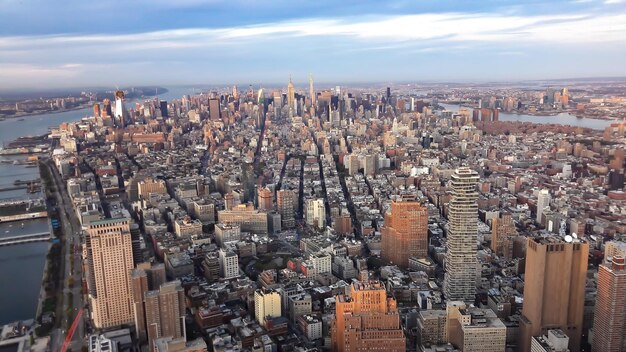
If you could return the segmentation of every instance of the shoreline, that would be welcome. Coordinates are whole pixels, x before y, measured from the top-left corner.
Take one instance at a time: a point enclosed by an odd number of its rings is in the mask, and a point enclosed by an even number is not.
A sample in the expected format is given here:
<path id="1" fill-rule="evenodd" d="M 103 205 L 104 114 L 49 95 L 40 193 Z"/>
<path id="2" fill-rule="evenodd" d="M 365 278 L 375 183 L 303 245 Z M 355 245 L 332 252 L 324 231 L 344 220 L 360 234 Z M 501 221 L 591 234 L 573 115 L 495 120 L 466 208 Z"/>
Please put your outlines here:
<path id="1" fill-rule="evenodd" d="M 520 112 L 516 111 L 508 112 L 500 111 L 501 114 L 515 115 L 526 116 L 530 116 L 536 118 L 547 118 L 557 116 L 560 114 L 564 114 L 581 119 L 588 119 L 593 120 L 606 121 L 614 123 L 622 123 L 626 122 L 626 119 L 605 118 L 592 116 L 580 115 L 575 114 L 573 111 L 564 111 L 552 113 L 543 114 L 539 114 L 526 112 Z M 465 106 L 459 103 L 442 102 L 437 104 L 441 106 L 441 104 L 454 105 L 459 106 L 459 108 L 475 109 L 469 106 Z"/>
<path id="2" fill-rule="evenodd" d="M 74 111 L 89 108 L 89 104 L 84 106 L 78 106 L 73 108 L 60 110 L 46 111 L 38 112 L 34 113 L 30 113 L 23 115 L 19 115 L 3 116 L 2 118 L 6 120 L 10 120 L 22 118 L 26 118 L 43 115 L 50 114 L 54 114 Z"/>

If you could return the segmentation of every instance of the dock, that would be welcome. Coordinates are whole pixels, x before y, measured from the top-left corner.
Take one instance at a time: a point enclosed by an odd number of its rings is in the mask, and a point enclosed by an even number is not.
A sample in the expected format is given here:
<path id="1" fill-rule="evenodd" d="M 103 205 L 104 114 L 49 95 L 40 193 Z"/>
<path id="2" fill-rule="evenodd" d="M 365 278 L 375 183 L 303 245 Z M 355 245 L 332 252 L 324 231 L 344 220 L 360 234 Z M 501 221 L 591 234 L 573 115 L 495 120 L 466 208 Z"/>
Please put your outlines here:
<path id="1" fill-rule="evenodd" d="M 43 233 L 38 233 L 26 235 L 8 237 L 0 238 L 0 246 L 6 246 L 22 244 L 37 242 L 42 242 L 51 240 L 53 238 L 49 232 L 41 232 Z"/>

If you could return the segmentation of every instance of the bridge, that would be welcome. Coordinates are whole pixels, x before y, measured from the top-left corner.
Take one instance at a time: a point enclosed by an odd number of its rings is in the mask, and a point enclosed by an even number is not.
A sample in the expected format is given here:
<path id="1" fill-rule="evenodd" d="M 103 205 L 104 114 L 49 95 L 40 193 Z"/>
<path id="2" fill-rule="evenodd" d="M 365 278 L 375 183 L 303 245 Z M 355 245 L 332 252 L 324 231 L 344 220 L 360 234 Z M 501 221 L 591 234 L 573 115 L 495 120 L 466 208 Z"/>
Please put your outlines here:
<path id="1" fill-rule="evenodd" d="M 0 246 L 6 246 L 38 242 L 49 241 L 54 237 L 48 232 L 38 233 L 18 236 L 6 237 L 0 238 Z"/>

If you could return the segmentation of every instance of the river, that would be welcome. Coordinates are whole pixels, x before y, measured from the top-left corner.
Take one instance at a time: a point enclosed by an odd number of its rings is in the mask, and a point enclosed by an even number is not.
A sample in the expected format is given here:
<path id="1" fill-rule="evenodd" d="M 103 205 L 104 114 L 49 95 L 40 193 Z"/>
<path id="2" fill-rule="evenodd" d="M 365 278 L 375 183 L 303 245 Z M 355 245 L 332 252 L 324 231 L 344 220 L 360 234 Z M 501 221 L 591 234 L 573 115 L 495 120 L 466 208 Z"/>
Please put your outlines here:
<path id="1" fill-rule="evenodd" d="M 0 290 L 0 325 L 19 320 L 31 319 L 35 316 L 45 260 L 49 245 L 45 242 L 34 243 L 0 247 L 0 282 L 4 285 Z M 23 120 L 12 118 L 0 122 L 0 145 L 10 142 L 21 136 L 28 136 L 41 135 L 48 132 L 49 127 L 57 126 L 63 122 L 73 122 L 92 115 L 92 107 L 76 110 L 23 117 Z M 39 178 L 39 168 L 11 164 L 15 160 L 23 160 L 27 156 L 18 156 L 0 156 L 0 161 L 4 160 L 10 163 L 0 163 L 0 188 L 11 186 L 16 179 L 26 180 Z M 16 236 L 49 231 L 47 219 L 25 220 L 23 229 L 20 222 L 16 222 L 0 224 L 0 237 Z M 179 99 L 185 94 L 193 94 L 193 89 L 184 87 L 175 87 L 158 97 L 163 100 Z M 0 199 L 38 197 L 42 194 L 29 194 L 23 189 L 10 191 L 0 191 Z M 127 101 L 126 106 L 131 107 L 140 99 Z"/>
<path id="2" fill-rule="evenodd" d="M 598 130 L 603 130 L 611 124 L 618 121 L 593 119 L 587 118 L 578 118 L 575 116 L 568 113 L 561 113 L 551 116 L 539 116 L 524 114 L 519 114 L 499 112 L 499 121 L 513 121 L 528 122 L 544 124 L 556 124 L 576 126 Z M 450 111 L 459 111 L 459 105 L 453 104 L 439 103 L 439 105 Z"/>

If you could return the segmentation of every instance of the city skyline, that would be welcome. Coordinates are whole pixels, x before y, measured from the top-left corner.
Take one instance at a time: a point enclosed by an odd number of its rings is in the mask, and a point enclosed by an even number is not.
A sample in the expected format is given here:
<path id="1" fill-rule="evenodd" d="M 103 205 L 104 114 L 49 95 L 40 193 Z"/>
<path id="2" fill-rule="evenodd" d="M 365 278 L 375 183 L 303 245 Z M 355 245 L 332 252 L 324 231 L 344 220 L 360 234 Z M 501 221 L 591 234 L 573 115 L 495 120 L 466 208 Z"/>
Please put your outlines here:
<path id="1" fill-rule="evenodd" d="M 468 4 L 456 1 L 412 3 L 401 0 L 382 5 L 373 2 L 332 4 L 292 4 L 281 1 L 263 6 L 245 1 L 227 3 L 219 0 L 124 4 L 113 1 L 102 4 L 70 3 L 61 9 L 47 3 L 29 4 L 5 0 L 0 18 L 5 27 L 0 38 L 0 88 L 35 88 L 48 84 L 57 87 L 133 85 L 144 84 L 179 84 L 269 82 L 293 74 L 295 84 L 305 83 L 308 72 L 314 73 L 316 82 L 381 82 L 415 80 L 462 81 L 473 80 L 487 81 L 625 76 L 626 72 L 619 63 L 626 54 L 626 49 L 618 44 L 626 35 L 626 4 L 620 0 L 532 2 L 527 6 L 515 1 L 497 1 Z"/>

